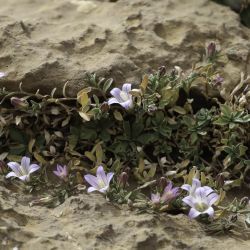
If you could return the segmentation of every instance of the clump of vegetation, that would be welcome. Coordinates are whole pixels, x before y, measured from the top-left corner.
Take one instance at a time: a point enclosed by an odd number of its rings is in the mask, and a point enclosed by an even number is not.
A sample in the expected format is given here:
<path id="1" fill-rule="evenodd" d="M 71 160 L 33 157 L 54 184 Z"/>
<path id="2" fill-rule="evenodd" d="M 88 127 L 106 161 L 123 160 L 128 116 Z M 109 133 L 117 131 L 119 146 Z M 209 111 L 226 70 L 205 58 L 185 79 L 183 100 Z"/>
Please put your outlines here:
<path id="1" fill-rule="evenodd" d="M 126 203 L 135 208 L 145 211 L 155 210 L 159 212 L 179 213 L 189 210 L 189 217 L 212 223 L 209 231 L 218 233 L 238 229 L 237 219 L 232 220 L 232 214 L 244 218 L 242 226 L 249 227 L 248 197 L 224 207 L 220 205 L 224 198 L 227 190 L 233 187 L 249 186 L 250 176 L 250 125 L 249 102 L 250 96 L 249 77 L 243 78 L 226 99 L 219 93 L 224 93 L 223 78 L 218 71 L 221 57 L 216 48 L 216 44 L 212 42 L 207 46 L 204 61 L 185 74 L 179 66 L 169 70 L 163 66 L 157 72 L 144 76 L 140 84 L 133 86 L 129 83 L 124 84 L 121 89 L 112 87 L 114 80 L 99 78 L 94 74 L 87 75 L 85 81 L 88 86 L 79 92 L 75 98 L 67 97 L 65 85 L 62 97 L 54 97 L 55 90 L 49 95 L 41 95 L 38 91 L 34 94 L 24 92 L 21 85 L 17 92 L 9 92 L 5 89 L 0 90 L 0 147 L 1 173 L 6 175 L 8 166 L 13 170 L 6 177 L 17 177 L 26 183 L 25 189 L 36 191 L 45 187 L 51 187 L 50 195 L 40 200 L 33 201 L 32 205 L 38 204 L 57 205 L 73 192 L 81 190 L 85 181 L 91 185 L 88 192 L 97 191 L 105 194 L 113 202 Z M 59 181 L 56 185 L 51 180 L 57 177 Z M 147 190 L 151 190 L 151 198 L 147 198 Z M 31 158 L 38 163 L 31 165 Z M 215 214 L 213 206 L 217 207 Z M 130 188 L 129 183 L 133 183 Z"/>

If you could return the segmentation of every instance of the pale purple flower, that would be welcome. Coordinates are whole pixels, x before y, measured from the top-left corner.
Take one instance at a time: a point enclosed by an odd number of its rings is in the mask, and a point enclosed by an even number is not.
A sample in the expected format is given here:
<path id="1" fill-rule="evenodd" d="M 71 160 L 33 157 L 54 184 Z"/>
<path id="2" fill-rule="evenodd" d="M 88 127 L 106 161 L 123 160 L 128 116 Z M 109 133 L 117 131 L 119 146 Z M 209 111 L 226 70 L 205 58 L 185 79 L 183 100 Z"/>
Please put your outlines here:
<path id="1" fill-rule="evenodd" d="M 11 104 L 16 108 L 27 108 L 29 105 L 27 101 L 21 98 L 13 97 L 11 97 Z"/>
<path id="2" fill-rule="evenodd" d="M 62 166 L 58 164 L 57 165 L 57 169 L 52 172 L 61 179 L 65 181 L 69 180 L 68 179 L 68 169 L 66 165 Z"/>
<path id="3" fill-rule="evenodd" d="M 108 100 L 108 104 L 110 105 L 113 104 L 119 104 L 126 109 L 130 109 L 133 108 L 133 101 L 131 93 L 130 95 L 131 88 L 131 84 L 127 83 L 125 83 L 124 85 L 123 83 L 122 89 L 117 88 L 113 88 L 110 92 L 113 97 Z"/>
<path id="4" fill-rule="evenodd" d="M 217 76 L 216 77 L 213 81 L 213 84 L 216 86 L 222 86 L 220 85 L 224 82 L 224 78 L 219 75 Z"/>
<path id="5" fill-rule="evenodd" d="M 12 172 L 8 173 L 6 176 L 6 178 L 12 177 L 16 177 L 20 179 L 25 182 L 26 182 L 30 181 L 30 174 L 40 169 L 40 166 L 36 164 L 30 164 L 30 158 L 28 157 L 23 157 L 20 164 L 16 162 L 10 162 L 7 164 L 12 170 Z"/>
<path id="6" fill-rule="evenodd" d="M 201 187 L 201 183 L 197 178 L 193 178 L 192 182 L 192 186 L 188 184 L 185 184 L 181 186 L 182 189 L 187 191 L 191 197 L 192 196 L 195 194 L 197 188 Z M 213 192 L 213 189 L 211 187 L 205 186 L 204 185 L 203 189 L 206 190 L 207 194 L 209 194 Z"/>
<path id="7" fill-rule="evenodd" d="M 162 195 L 161 200 L 163 202 L 167 203 L 174 199 L 175 198 L 179 195 L 179 187 L 174 187 L 173 189 L 173 185 L 171 181 L 170 181 L 168 185 L 165 188 Z"/>
<path id="8" fill-rule="evenodd" d="M 207 189 L 203 187 L 198 187 L 192 196 L 190 195 L 182 199 L 182 201 L 191 207 L 191 208 L 189 212 L 189 217 L 192 219 L 197 217 L 202 214 L 207 214 L 210 216 L 208 217 L 213 217 L 214 213 L 214 210 L 212 206 L 218 199 L 219 197 L 219 195 L 213 192 L 209 194 L 207 193 Z"/>
<path id="9" fill-rule="evenodd" d="M 162 197 L 158 192 L 155 194 L 152 193 L 151 196 L 151 201 L 153 204 L 164 203 L 168 203 L 179 195 L 179 187 L 177 187 L 173 188 L 173 185 L 171 181 L 170 181 L 168 185 L 165 188 L 163 192 Z"/>
<path id="10" fill-rule="evenodd" d="M 161 200 L 161 197 L 159 193 L 158 192 L 155 194 L 152 193 L 151 196 L 151 202 L 154 204 L 159 204 Z"/>
<path id="11" fill-rule="evenodd" d="M 95 191 L 98 191 L 102 193 L 106 193 L 109 187 L 110 182 L 112 179 L 114 175 L 115 174 L 111 172 L 106 175 L 106 174 L 102 166 L 99 166 L 97 169 L 96 176 L 88 174 L 84 176 L 85 180 L 92 186 L 88 188 L 88 193 Z"/>
<path id="12" fill-rule="evenodd" d="M 2 72 L 0 72 L 0 78 L 2 78 L 6 76 L 6 73 Z"/>

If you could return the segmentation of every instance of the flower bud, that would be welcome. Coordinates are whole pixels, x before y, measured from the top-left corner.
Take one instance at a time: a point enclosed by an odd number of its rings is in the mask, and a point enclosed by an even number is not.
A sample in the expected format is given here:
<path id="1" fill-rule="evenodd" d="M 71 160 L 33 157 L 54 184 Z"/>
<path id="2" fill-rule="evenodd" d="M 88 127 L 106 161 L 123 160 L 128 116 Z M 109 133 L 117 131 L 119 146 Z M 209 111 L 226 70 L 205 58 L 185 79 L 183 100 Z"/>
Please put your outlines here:
<path id="1" fill-rule="evenodd" d="M 109 109 L 110 108 L 107 102 L 106 102 L 102 103 L 102 104 L 100 108 L 102 112 L 107 112 Z"/>
<path id="2" fill-rule="evenodd" d="M 245 208 L 248 204 L 249 202 L 249 198 L 247 197 L 243 197 L 240 201 L 239 205 L 240 209 L 241 209 Z"/>
<path id="3" fill-rule="evenodd" d="M 217 189 L 218 187 L 218 189 L 223 187 L 225 182 L 225 178 L 223 174 L 218 174 L 216 177 L 215 181 L 216 187 Z"/>
<path id="4" fill-rule="evenodd" d="M 158 182 L 158 186 L 161 191 L 163 191 L 166 186 L 167 186 L 168 182 L 166 178 L 165 177 L 161 177 Z"/>
<path id="5" fill-rule="evenodd" d="M 21 98 L 13 97 L 11 99 L 11 103 L 14 107 L 18 109 L 27 108 L 29 105 L 27 101 Z"/>
<path id="6" fill-rule="evenodd" d="M 126 172 L 122 172 L 119 176 L 118 178 L 118 182 L 119 186 L 123 188 L 127 185 L 128 181 L 128 174 Z"/>
<path id="7" fill-rule="evenodd" d="M 207 47 L 206 52 L 207 57 L 209 58 L 213 58 L 215 57 L 217 52 L 216 47 L 216 46 L 215 42 L 210 42 Z"/>
<path id="8" fill-rule="evenodd" d="M 165 66 L 161 66 L 160 68 L 159 66 L 158 73 L 159 77 L 161 77 L 165 75 L 166 73 L 166 67 Z"/>

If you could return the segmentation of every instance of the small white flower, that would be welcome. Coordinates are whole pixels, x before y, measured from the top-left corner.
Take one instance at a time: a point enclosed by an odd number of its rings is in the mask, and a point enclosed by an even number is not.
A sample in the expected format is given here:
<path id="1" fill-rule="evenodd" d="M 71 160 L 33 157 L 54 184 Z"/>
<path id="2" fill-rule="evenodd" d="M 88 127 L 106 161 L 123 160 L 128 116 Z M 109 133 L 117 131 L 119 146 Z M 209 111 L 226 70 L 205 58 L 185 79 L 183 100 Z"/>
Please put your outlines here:
<path id="1" fill-rule="evenodd" d="M 131 88 L 131 84 L 127 83 L 125 83 L 124 85 L 123 83 L 122 89 L 116 88 L 114 88 L 109 92 L 114 96 L 108 100 L 108 103 L 109 105 L 114 104 L 119 104 L 126 109 L 130 109 L 133 108 L 133 101 L 131 93 L 130 95 Z"/>
<path id="2" fill-rule="evenodd" d="M 211 217 L 214 215 L 214 210 L 212 206 L 218 199 L 219 197 L 219 195 L 213 192 L 209 194 L 207 193 L 207 189 L 203 187 L 198 187 L 195 191 L 192 196 L 190 195 L 182 199 L 182 201 L 191 207 L 191 208 L 189 212 L 189 217 L 192 219 L 197 217 L 202 214 L 208 214 L 210 218 Z"/>
<path id="3" fill-rule="evenodd" d="M 21 166 L 19 163 L 15 162 L 10 162 L 7 164 L 12 170 L 12 172 L 8 173 L 5 178 L 16 177 L 20 179 L 25 182 L 28 182 L 30 179 L 30 174 L 40 169 L 40 166 L 36 164 L 30 164 L 30 158 L 26 157 L 23 157 L 21 161 Z"/>
<path id="4" fill-rule="evenodd" d="M 102 166 L 99 166 L 97 169 L 96 176 L 88 174 L 84 176 L 85 180 L 92 186 L 88 188 L 88 193 L 95 191 L 98 191 L 102 193 L 106 193 L 109 187 L 109 184 L 113 177 L 114 173 L 109 173 L 106 175 L 104 170 Z"/>

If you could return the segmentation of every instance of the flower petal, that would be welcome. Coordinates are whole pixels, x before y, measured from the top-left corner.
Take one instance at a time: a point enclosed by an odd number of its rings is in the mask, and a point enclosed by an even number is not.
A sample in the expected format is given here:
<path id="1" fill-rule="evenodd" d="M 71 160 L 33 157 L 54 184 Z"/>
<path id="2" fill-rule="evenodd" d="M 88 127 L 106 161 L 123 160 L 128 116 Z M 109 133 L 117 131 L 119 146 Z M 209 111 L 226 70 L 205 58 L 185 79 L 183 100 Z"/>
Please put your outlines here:
<path id="1" fill-rule="evenodd" d="M 211 194 L 207 196 L 208 205 L 211 206 L 212 205 L 218 200 L 219 196 L 219 195 L 215 193 L 211 193 Z"/>
<path id="2" fill-rule="evenodd" d="M 97 180 L 99 180 L 104 183 L 106 184 L 104 185 L 109 185 L 107 177 L 104 170 L 102 166 L 99 166 L 97 169 L 96 176 L 97 174 Z"/>
<path id="3" fill-rule="evenodd" d="M 159 203 L 160 202 L 160 198 L 161 198 L 159 193 L 153 194 L 152 192 L 151 194 L 151 201 L 154 203 Z"/>
<path id="4" fill-rule="evenodd" d="M 98 190 L 98 191 L 102 193 L 106 193 L 107 189 L 108 191 L 109 186 L 107 186 L 103 188 Z"/>
<path id="5" fill-rule="evenodd" d="M 209 215 L 209 217 L 213 217 L 214 215 L 214 209 L 211 207 L 209 207 L 206 211 L 202 212 L 205 214 L 205 213 Z"/>
<path id="6" fill-rule="evenodd" d="M 178 187 L 176 187 L 172 189 L 172 192 L 174 196 L 177 196 L 179 193 L 180 188 Z"/>
<path id="7" fill-rule="evenodd" d="M 24 156 L 21 161 L 21 165 L 28 173 L 29 169 L 30 163 L 30 158 L 25 156 Z"/>
<path id="8" fill-rule="evenodd" d="M 39 168 L 40 170 L 40 166 L 36 164 L 31 164 L 29 167 L 29 173 L 32 173 L 38 170 Z"/>
<path id="9" fill-rule="evenodd" d="M 125 83 L 124 85 L 123 83 L 122 90 L 123 91 L 127 93 L 129 93 L 131 90 L 131 86 L 133 86 L 129 83 Z"/>
<path id="10" fill-rule="evenodd" d="M 188 197 L 184 197 L 182 200 L 182 201 L 191 207 L 194 207 L 195 199 L 193 196 L 186 196 Z"/>
<path id="11" fill-rule="evenodd" d="M 7 178 L 14 177 L 18 177 L 15 172 L 11 172 L 9 173 L 4 177 Z"/>
<path id="12" fill-rule="evenodd" d="M 92 186 L 98 190 L 99 189 L 98 180 L 97 182 L 97 177 L 89 174 L 85 175 L 84 174 L 84 179 Z"/>
<path id="13" fill-rule="evenodd" d="M 189 212 L 189 215 L 188 216 L 192 219 L 198 217 L 201 213 L 195 209 L 193 208 L 191 208 Z"/>
<path id="14" fill-rule="evenodd" d="M 196 195 L 194 196 L 198 198 L 196 199 L 203 200 L 204 200 L 204 197 L 206 200 L 206 189 L 205 189 L 202 187 L 198 187 L 195 191 L 194 195 Z"/>
<path id="15" fill-rule="evenodd" d="M 133 103 L 132 98 L 124 102 L 121 102 L 120 105 L 126 109 L 131 109 L 133 107 Z"/>
<path id="16" fill-rule="evenodd" d="M 112 95 L 116 98 L 118 102 L 122 102 L 123 101 L 120 95 L 121 91 L 119 88 L 114 88 L 110 91 L 111 95 Z"/>
<path id="17" fill-rule="evenodd" d="M 56 176 L 60 177 L 61 175 L 59 174 L 61 173 L 56 170 L 53 171 L 53 172 Z"/>
<path id="18" fill-rule="evenodd" d="M 192 187 L 196 188 L 194 189 L 201 187 L 201 183 L 200 180 L 196 179 L 198 178 L 193 178 L 192 183 Z"/>
<path id="19" fill-rule="evenodd" d="M 167 192 L 171 190 L 173 186 L 172 182 L 170 181 L 166 187 L 165 186 L 164 192 Z"/>
<path id="20" fill-rule="evenodd" d="M 108 101 L 108 105 L 116 104 L 120 104 L 120 103 L 117 99 L 113 97 L 114 98 L 110 98 Z"/>
<path id="21" fill-rule="evenodd" d="M 94 191 L 98 191 L 99 190 L 93 187 L 89 187 L 87 191 L 89 193 Z"/>
<path id="22" fill-rule="evenodd" d="M 20 164 L 19 164 L 15 162 L 10 162 L 7 164 L 12 170 L 13 171 L 18 175 L 21 175 L 20 170 Z"/>
<path id="23" fill-rule="evenodd" d="M 63 171 L 65 175 L 68 175 L 68 167 L 65 165 L 64 164 Z"/>
<path id="24" fill-rule="evenodd" d="M 112 179 L 114 175 L 115 174 L 111 172 L 107 174 L 107 177 L 108 185 Z"/>
<path id="25" fill-rule="evenodd" d="M 214 191 L 211 187 L 207 186 L 203 186 L 202 188 L 203 188 L 206 194 L 206 196 L 214 192 Z"/>
<path id="26" fill-rule="evenodd" d="M 29 175 L 22 175 L 24 176 L 19 176 L 18 178 L 25 182 L 28 182 L 30 179 Z"/>
<path id="27" fill-rule="evenodd" d="M 61 173 L 63 171 L 63 167 L 61 165 L 57 164 L 57 171 L 58 169 Z"/>
<path id="28" fill-rule="evenodd" d="M 187 184 L 185 184 L 181 186 L 181 189 L 185 190 L 189 192 L 190 192 L 191 188 L 191 185 Z"/>

